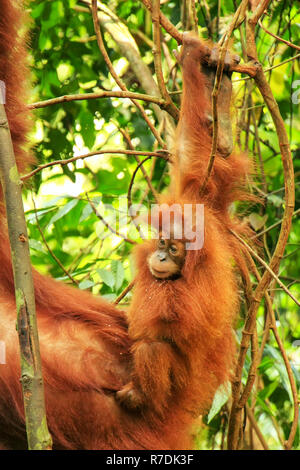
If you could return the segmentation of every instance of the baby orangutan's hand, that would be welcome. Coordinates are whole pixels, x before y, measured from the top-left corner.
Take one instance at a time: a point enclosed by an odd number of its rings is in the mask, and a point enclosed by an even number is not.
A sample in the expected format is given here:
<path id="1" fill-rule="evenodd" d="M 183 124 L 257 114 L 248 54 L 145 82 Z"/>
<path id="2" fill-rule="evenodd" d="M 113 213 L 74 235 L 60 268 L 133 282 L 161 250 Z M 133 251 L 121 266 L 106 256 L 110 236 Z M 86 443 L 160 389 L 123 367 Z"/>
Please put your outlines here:
<path id="1" fill-rule="evenodd" d="M 142 393 L 138 391 L 136 387 L 134 386 L 132 382 L 130 382 L 124 386 L 121 390 L 116 393 L 116 400 L 123 406 L 129 410 L 135 411 L 139 410 L 144 406 L 145 402 L 143 398 Z"/>

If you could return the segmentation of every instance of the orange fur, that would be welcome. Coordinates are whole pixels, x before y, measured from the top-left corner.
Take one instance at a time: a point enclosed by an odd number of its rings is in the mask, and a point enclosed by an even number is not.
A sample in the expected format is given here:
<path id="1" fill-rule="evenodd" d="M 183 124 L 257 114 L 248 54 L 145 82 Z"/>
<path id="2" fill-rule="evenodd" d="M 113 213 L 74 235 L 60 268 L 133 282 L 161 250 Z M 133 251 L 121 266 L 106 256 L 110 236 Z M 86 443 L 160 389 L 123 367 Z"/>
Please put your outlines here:
<path id="1" fill-rule="evenodd" d="M 26 40 L 18 35 L 20 31 L 28 21 L 28 19 L 24 12 L 16 9 L 14 1 L 5 0 L 1 0 L 0 33 L 0 43 L 1 47 L 0 58 L 0 79 L 4 82 L 6 89 L 6 111 L 9 122 L 15 154 L 18 156 L 18 167 L 21 172 L 28 164 L 33 163 L 34 159 L 24 148 L 26 141 L 26 137 L 31 127 L 31 115 L 26 107 L 28 96 L 29 84 L 26 60 L 27 56 L 26 45 Z"/>
<path id="2" fill-rule="evenodd" d="M 144 243 L 136 248 L 135 252 L 138 274 L 136 279 L 134 296 L 129 310 L 129 334 L 133 342 L 132 351 L 134 362 L 132 377 L 133 385 L 142 391 L 149 414 L 153 411 L 165 417 L 169 412 L 170 408 L 175 402 L 181 411 L 187 409 L 191 412 L 202 412 L 206 411 L 218 386 L 228 379 L 234 356 L 233 322 L 236 317 L 238 307 L 237 286 L 232 261 L 232 251 L 226 231 L 212 210 L 205 208 L 205 241 L 202 249 L 195 251 L 187 251 L 184 267 L 180 279 L 163 281 L 153 278 L 147 264 L 147 256 L 155 250 L 155 241 Z"/>
<path id="3" fill-rule="evenodd" d="M 179 58 L 183 71 L 183 97 L 175 149 L 176 160 L 173 171 L 172 185 L 168 195 L 161 198 L 162 202 L 169 204 L 203 203 L 205 208 L 204 219 L 205 227 L 204 246 L 198 251 L 187 251 L 181 279 L 164 281 L 153 278 L 147 264 L 148 254 L 155 251 L 155 241 L 144 243 L 136 249 L 135 256 L 138 270 L 134 296 L 129 313 L 129 334 L 134 343 L 131 349 L 135 361 L 131 376 L 131 383 L 126 385 L 118 395 L 124 406 L 135 409 L 133 396 L 137 395 L 136 408 L 144 407 L 149 413 L 154 412 L 163 416 L 169 412 L 170 403 L 177 403 L 181 409 L 206 411 L 218 386 L 228 380 L 234 360 L 235 349 L 233 335 L 233 327 L 238 311 L 238 288 L 234 264 L 234 259 L 241 268 L 247 270 L 240 249 L 230 231 L 233 229 L 240 233 L 247 233 L 248 228 L 237 219 L 230 216 L 229 206 L 237 197 L 248 198 L 242 186 L 250 166 L 245 155 L 231 155 L 227 160 L 217 154 L 213 170 L 204 194 L 200 198 L 200 189 L 205 177 L 211 150 L 211 139 L 208 132 L 205 112 L 208 106 L 205 96 L 205 77 L 201 71 L 201 59 L 204 49 L 203 42 L 185 32 L 182 51 Z"/>
<path id="4" fill-rule="evenodd" d="M 212 144 L 212 139 L 207 129 L 207 123 L 206 110 L 211 107 L 205 92 L 206 78 L 202 71 L 201 61 L 207 45 L 190 33 L 184 33 L 184 41 L 180 57 L 183 75 L 183 93 L 179 123 L 177 127 L 175 152 L 175 162 L 172 169 L 173 181 L 171 189 L 176 199 L 180 200 L 182 196 L 191 202 L 199 201 L 199 191 L 205 178 L 210 157 Z M 227 214 L 229 205 L 236 199 L 249 199 L 249 195 L 244 190 L 246 177 L 251 171 L 251 163 L 246 155 L 233 153 L 226 159 L 217 153 L 214 163 L 212 172 L 201 201 L 206 205 L 213 208 L 222 213 L 222 217 Z M 222 110 L 223 103 L 218 100 L 218 105 Z M 219 135 L 224 130 L 220 128 Z M 228 109 L 228 120 L 230 115 Z"/>
<path id="5" fill-rule="evenodd" d="M 72 288 L 41 275 L 34 270 L 34 280 L 48 423 L 56 449 L 182 449 L 192 447 L 189 430 L 193 422 L 193 411 L 207 408 L 217 386 L 227 379 L 234 353 L 232 322 L 238 307 L 236 282 L 232 266 L 232 246 L 226 227 L 219 215 L 221 209 L 226 213 L 236 180 L 245 170 L 240 161 L 232 159 L 237 163 L 229 169 L 227 162 L 217 162 L 208 189 L 206 202 L 213 196 L 216 202 L 208 205 L 206 212 L 206 240 L 203 250 L 188 253 L 181 280 L 160 282 L 154 280 L 147 268 L 146 259 L 153 246 L 151 241 L 137 247 L 138 275 L 132 304 L 130 310 L 130 338 L 127 332 L 125 313 L 102 299 Z M 6 345 L 6 365 L 0 365 L 0 447 L 14 449 L 27 448 L 22 393 L 19 380 L 20 372 L 13 278 L 6 227 L 2 217 L 0 229 L 0 338 Z M 21 171 L 33 160 L 30 154 L 24 151 L 25 135 L 29 128 L 25 111 L 24 78 L 26 74 L 24 45 L 18 35 L 24 16 L 14 1 L 0 0 L 0 79 L 5 81 L 7 89 L 7 110 L 18 166 Z M 200 150 L 205 130 L 194 121 L 196 107 L 205 105 L 195 91 L 195 83 L 191 83 L 192 89 L 185 92 L 177 145 L 188 145 L 191 153 L 191 173 L 184 172 L 179 192 L 189 201 L 195 196 L 208 156 L 208 147 Z M 128 380 L 131 363 L 129 355 L 132 341 L 133 370 L 151 405 L 146 413 L 130 413 L 116 403 L 114 395 Z M 191 129 L 188 143 L 181 129 L 186 125 Z M 224 203 L 221 198 L 223 179 L 226 188 L 223 192 Z M 204 160 L 200 165 L 198 152 Z M 197 73 L 194 80 L 202 79 Z M 225 172 L 231 181 L 226 181 Z M 176 195 L 169 200 L 177 200 Z"/>

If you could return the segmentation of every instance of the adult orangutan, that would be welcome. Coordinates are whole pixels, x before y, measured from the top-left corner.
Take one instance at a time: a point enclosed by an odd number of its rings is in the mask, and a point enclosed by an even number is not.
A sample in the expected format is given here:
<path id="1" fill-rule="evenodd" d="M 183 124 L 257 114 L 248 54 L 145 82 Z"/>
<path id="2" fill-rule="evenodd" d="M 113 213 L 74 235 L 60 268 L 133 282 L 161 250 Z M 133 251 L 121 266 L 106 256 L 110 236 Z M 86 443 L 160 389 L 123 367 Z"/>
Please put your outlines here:
<path id="1" fill-rule="evenodd" d="M 129 335 L 126 313 L 98 297 L 75 289 L 33 271 L 48 423 L 55 449 L 183 449 L 192 447 L 190 431 L 196 413 L 207 409 L 217 387 L 228 378 L 234 355 L 232 324 L 238 310 L 237 285 L 232 261 L 238 254 L 227 229 L 239 223 L 231 220 L 227 208 L 236 196 L 236 185 L 241 182 L 247 167 L 239 157 L 218 155 L 204 195 L 199 199 L 199 190 L 209 157 L 211 136 L 203 114 L 209 106 L 205 93 L 206 86 L 201 68 L 203 44 L 185 35 L 184 46 L 179 59 L 183 67 L 184 93 L 176 143 L 178 161 L 175 165 L 173 189 L 167 199 L 167 203 L 203 202 L 205 206 L 204 246 L 199 250 L 186 250 L 186 240 L 161 239 L 143 243 L 137 250 L 137 273 L 133 298 L 129 314 Z M 20 373 L 18 336 L 15 328 L 16 318 L 13 277 L 7 233 L 2 208 L 0 243 L 0 338 L 6 345 L 6 364 L 0 365 L 0 441 L 2 449 L 23 449 L 27 447 Z M 19 34 L 27 20 L 23 12 L 12 0 L 0 0 L 0 78 L 6 85 L 6 109 L 19 171 L 32 162 L 31 154 L 23 149 L 31 120 L 26 105 L 26 52 L 23 39 Z"/>

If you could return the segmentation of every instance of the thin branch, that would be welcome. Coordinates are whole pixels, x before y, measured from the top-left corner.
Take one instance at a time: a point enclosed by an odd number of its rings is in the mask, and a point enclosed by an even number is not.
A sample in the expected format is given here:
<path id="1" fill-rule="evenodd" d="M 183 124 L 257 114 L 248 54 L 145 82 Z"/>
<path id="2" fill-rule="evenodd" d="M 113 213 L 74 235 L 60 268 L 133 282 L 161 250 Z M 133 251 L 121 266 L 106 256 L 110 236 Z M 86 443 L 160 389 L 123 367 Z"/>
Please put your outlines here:
<path id="1" fill-rule="evenodd" d="M 120 51 L 121 55 L 127 59 L 131 68 L 142 88 L 149 95 L 154 96 L 158 96 L 159 92 L 157 84 L 154 79 L 152 71 L 142 58 L 136 42 L 132 34 L 125 23 L 102 2 L 98 1 L 97 3 L 98 11 L 98 18 L 101 25 L 111 37 L 116 44 Z M 159 144 L 163 148 L 172 148 L 174 136 L 174 123 L 172 118 L 156 104 L 152 102 L 151 107 L 160 124 L 164 120 L 168 121 L 165 127 L 165 135 L 166 145 Z M 89 6 L 89 10 L 86 10 L 90 13 L 91 0 L 79 0 L 79 2 Z"/>
<path id="2" fill-rule="evenodd" d="M 129 210 L 132 204 L 132 199 L 131 194 L 135 178 L 138 171 L 145 162 L 151 158 L 151 156 L 147 156 L 145 159 L 138 164 L 133 173 L 131 179 L 128 189 L 127 195 L 128 203 Z"/>
<path id="3" fill-rule="evenodd" d="M 258 22 L 260 27 L 268 34 L 279 41 L 284 43 L 290 47 L 300 51 L 300 46 L 298 46 L 282 38 L 271 32 L 263 26 L 262 22 L 260 19 Z"/>
<path id="4" fill-rule="evenodd" d="M 147 183 L 149 188 L 153 195 L 156 202 L 158 202 L 158 194 L 154 187 L 153 186 L 151 181 L 144 167 L 142 166 L 141 165 L 141 170 Z M 119 127 L 120 132 L 123 136 L 130 150 L 134 151 L 135 150 L 130 137 L 129 134 L 126 129 L 121 129 L 123 128 Z M 139 155 L 134 155 L 135 159 L 138 164 L 141 162 L 138 156 Z"/>
<path id="5" fill-rule="evenodd" d="M 251 239 L 259 238 L 262 235 L 268 232 L 282 223 L 282 219 L 280 219 L 280 220 L 271 225 L 262 231 L 252 236 Z M 300 213 L 300 208 L 295 211 L 294 211 L 292 216 L 294 217 L 296 215 Z"/>
<path id="6" fill-rule="evenodd" d="M 266 291 L 265 296 L 267 307 L 267 311 L 268 313 L 266 326 L 263 339 L 260 350 L 259 357 L 261 358 L 263 353 L 263 349 L 265 345 L 267 338 L 268 334 L 268 330 L 271 329 L 273 333 L 281 354 L 283 358 L 287 372 L 290 384 L 292 393 L 294 410 L 294 415 L 292 424 L 288 440 L 284 444 L 285 449 L 288 450 L 290 449 L 293 443 L 297 429 L 298 425 L 299 409 L 299 402 L 298 398 L 297 387 L 290 363 L 279 334 L 276 324 L 276 320 L 272 306 L 272 303 L 269 295 Z M 252 264 L 253 272 L 257 279 L 261 282 L 261 277 L 256 267 L 254 261 Z"/>
<path id="7" fill-rule="evenodd" d="M 299 58 L 300 58 L 300 54 L 298 54 L 285 60 L 280 63 L 267 68 L 263 69 L 263 73 L 266 73 L 273 70 L 274 69 L 282 66 L 289 62 L 296 60 Z M 250 80 L 250 79 L 255 77 L 256 73 L 256 72 L 251 75 L 248 73 L 251 76 L 247 77 L 243 77 L 238 79 L 231 80 L 234 82 L 245 81 Z M 257 71 L 257 67 L 255 67 L 255 71 Z M 254 73 L 254 68 L 253 71 Z"/>
<path id="8" fill-rule="evenodd" d="M 162 12 L 159 12 L 159 20 L 164 29 L 179 43 L 177 44 L 182 44 L 182 35 L 168 19 Z M 151 13 L 153 8 L 151 0 L 141 0 L 145 7 L 146 7 Z"/>
<path id="9" fill-rule="evenodd" d="M 118 85 L 124 92 L 129 92 L 126 86 L 120 78 L 114 69 L 106 50 L 103 40 L 100 28 L 98 16 L 97 4 L 97 0 L 92 0 L 92 4 L 91 6 L 93 21 L 99 49 L 102 54 L 104 59 L 111 74 L 115 81 Z M 156 130 L 146 114 L 144 109 L 142 105 L 133 99 L 132 98 L 132 103 L 137 107 L 148 126 L 151 131 L 162 147 L 164 146 L 164 144 Z"/>
<path id="10" fill-rule="evenodd" d="M 253 332 L 249 332 L 244 329 L 243 332 L 244 335 L 250 335 L 251 339 L 251 364 L 249 369 L 248 374 L 247 380 L 242 393 L 239 399 L 238 404 L 239 408 L 244 408 L 250 395 L 253 386 L 255 382 L 257 371 L 259 357 L 257 333 L 256 322 L 254 322 L 254 327 Z"/>
<path id="11" fill-rule="evenodd" d="M 242 331 L 242 336 L 239 354 L 235 370 L 235 374 L 232 383 L 232 404 L 229 418 L 228 437 L 228 447 L 230 450 L 237 449 L 242 425 L 241 416 L 242 409 L 250 394 L 252 385 L 254 384 L 256 370 L 254 366 L 256 366 L 258 362 L 258 354 L 255 354 L 255 357 L 252 356 L 251 375 L 247 381 L 247 391 L 245 386 L 242 396 L 242 402 L 241 397 L 242 373 L 250 340 L 252 345 L 254 332 L 256 329 L 256 313 L 252 306 L 259 302 L 251 291 L 249 298 L 250 302 L 243 330 Z"/>
<path id="12" fill-rule="evenodd" d="M 260 2 L 257 6 L 253 13 L 253 16 L 249 18 L 249 22 L 256 26 L 257 23 L 263 14 L 266 12 L 270 2 L 272 1 L 270 0 L 260 0 Z"/>
<path id="13" fill-rule="evenodd" d="M 103 40 L 100 28 L 98 15 L 97 4 L 97 0 L 92 0 L 92 7 L 91 5 L 93 21 L 99 49 L 102 54 L 104 59 L 111 74 L 115 81 L 122 90 L 128 92 L 127 87 L 119 77 L 114 68 L 107 53 Z M 147 115 L 142 105 L 135 100 L 132 100 L 132 102 L 140 112 L 147 125 L 156 139 L 162 147 L 165 147 L 164 143 L 156 129 Z M 146 170 L 142 167 L 143 173 L 149 185 L 152 186 L 147 176 Z M 139 159 L 137 155 L 134 156 L 139 163 Z"/>
<path id="14" fill-rule="evenodd" d="M 114 304 L 119 304 L 122 299 L 131 291 L 134 286 L 135 282 L 133 281 L 131 281 L 128 285 L 117 298 L 114 302 Z"/>
<path id="15" fill-rule="evenodd" d="M 212 22 L 209 7 L 206 0 L 200 0 L 200 4 L 202 12 L 206 25 L 208 33 L 209 38 L 212 39 L 213 37 L 213 33 Z M 202 9 L 202 5 L 203 3 L 203 7 Z"/>
<path id="16" fill-rule="evenodd" d="M 156 204 L 158 201 L 158 194 L 157 192 L 153 186 L 151 180 L 148 175 L 143 165 L 141 165 L 141 170 L 146 180 L 148 185 L 148 188 L 147 195 L 150 189 L 154 197 Z M 127 143 L 130 149 L 134 149 L 132 142 L 128 133 L 125 129 L 119 128 L 120 131 Z M 139 233 L 142 239 L 144 239 L 144 234 L 141 229 L 139 225 L 139 224 L 136 223 L 135 218 L 131 212 L 130 210 L 129 213 L 131 220 L 135 226 Z M 134 156 L 138 164 L 142 163 L 138 156 Z"/>
<path id="17" fill-rule="evenodd" d="M 248 404 L 246 404 L 246 408 L 247 414 L 252 425 L 258 438 L 262 445 L 264 449 L 265 450 L 269 450 L 269 448 L 265 439 L 259 428 L 259 427 L 255 419 L 254 414 Z"/>
<path id="18" fill-rule="evenodd" d="M 141 156 L 147 155 L 150 157 L 155 157 L 162 158 L 169 161 L 168 155 L 170 154 L 166 151 L 162 150 L 159 152 L 146 152 L 134 150 L 120 149 L 106 149 L 90 152 L 87 154 L 75 156 L 68 159 L 62 160 L 56 160 L 39 166 L 28 174 L 24 175 L 20 178 L 23 181 L 33 176 L 44 169 L 52 166 L 59 165 L 63 166 L 81 159 L 89 158 L 89 157 L 97 155 L 112 154 L 112 155 L 116 154 L 133 155 L 143 155 Z"/>
<path id="19" fill-rule="evenodd" d="M 250 114 L 251 115 L 254 127 L 255 137 L 256 147 L 258 156 L 260 172 L 261 174 L 262 186 L 265 193 L 267 193 L 268 189 L 266 179 L 262 154 L 260 144 L 259 134 L 258 127 L 255 114 L 254 109 L 251 109 Z M 252 98 L 250 94 L 250 101 L 252 104 Z"/>
<path id="20" fill-rule="evenodd" d="M 181 8 L 181 21 L 182 27 L 184 31 L 194 31 L 197 35 L 198 33 L 198 21 L 195 3 L 195 0 L 183 0 Z"/>
<path id="21" fill-rule="evenodd" d="M 118 91 L 103 90 L 93 93 L 87 93 L 66 95 L 34 103 L 28 105 L 28 109 L 37 109 L 62 103 L 66 102 L 96 99 L 113 97 L 118 98 L 126 98 L 140 100 L 157 104 L 159 106 L 164 109 L 165 105 L 165 101 L 163 99 L 149 95 L 127 91 Z"/>
<path id="22" fill-rule="evenodd" d="M 51 256 L 66 275 L 74 284 L 78 286 L 79 282 L 75 279 L 72 276 L 65 268 L 61 262 L 52 250 L 47 242 L 39 222 L 38 217 L 37 211 L 34 199 L 32 194 L 32 200 L 34 208 L 37 227 L 41 235 L 43 241 L 47 249 Z"/>
<path id="23" fill-rule="evenodd" d="M 191 0 L 191 9 L 192 13 L 191 16 L 192 24 L 192 28 L 198 35 L 198 18 L 196 8 L 196 0 Z"/>
<path id="24" fill-rule="evenodd" d="M 285 292 L 289 295 L 292 300 L 300 307 L 300 303 L 287 288 L 278 277 L 265 261 L 241 238 L 238 234 L 231 230 L 230 231 L 247 249 L 265 268 L 271 275 Z"/>
<path id="25" fill-rule="evenodd" d="M 169 95 L 165 84 L 162 70 L 161 53 L 160 20 L 159 22 L 160 12 L 160 0 L 153 0 L 151 12 L 152 12 L 153 32 L 153 43 L 154 41 L 153 52 L 154 61 L 156 76 L 158 85 L 161 95 L 164 99 L 165 103 L 165 108 L 174 119 L 178 122 L 179 116 L 179 111 L 172 101 Z"/>
<path id="26" fill-rule="evenodd" d="M 133 245 L 137 244 L 135 243 L 137 242 L 131 239 L 130 239 L 111 226 L 98 211 L 94 204 L 90 199 L 88 196 L 87 192 L 86 195 L 86 197 L 92 209 L 95 214 L 108 229 L 117 236 L 124 239 L 127 242 Z"/>

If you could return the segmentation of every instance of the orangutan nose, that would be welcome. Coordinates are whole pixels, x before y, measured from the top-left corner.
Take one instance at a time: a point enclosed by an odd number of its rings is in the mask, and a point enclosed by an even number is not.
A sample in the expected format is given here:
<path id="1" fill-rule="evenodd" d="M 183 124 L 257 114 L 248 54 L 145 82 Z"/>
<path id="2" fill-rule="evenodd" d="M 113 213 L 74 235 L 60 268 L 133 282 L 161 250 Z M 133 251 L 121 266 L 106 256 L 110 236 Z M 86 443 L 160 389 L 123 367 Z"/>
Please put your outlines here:
<path id="1" fill-rule="evenodd" d="M 164 252 L 160 252 L 159 254 L 158 252 L 158 255 L 160 262 L 166 261 L 166 254 Z"/>

